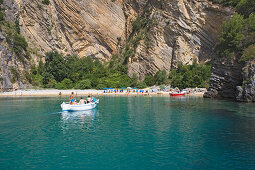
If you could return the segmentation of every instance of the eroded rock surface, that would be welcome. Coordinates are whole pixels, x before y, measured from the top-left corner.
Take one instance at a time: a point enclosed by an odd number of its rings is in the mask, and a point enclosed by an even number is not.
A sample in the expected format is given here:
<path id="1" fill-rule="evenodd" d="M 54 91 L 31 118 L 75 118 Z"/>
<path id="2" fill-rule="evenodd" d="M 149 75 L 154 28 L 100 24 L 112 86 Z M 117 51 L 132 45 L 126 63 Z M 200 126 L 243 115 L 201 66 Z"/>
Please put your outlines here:
<path id="1" fill-rule="evenodd" d="M 0 31 L 0 91 L 11 91 L 17 89 L 22 89 L 28 87 L 27 83 L 23 76 L 24 72 L 29 69 L 29 64 L 27 63 L 23 63 L 20 61 L 18 61 L 14 53 L 9 46 L 6 41 L 5 33 L 1 30 Z M 3 7 L 5 10 L 5 20 L 14 23 L 18 20 L 19 10 L 18 4 L 14 1 L 4 0 L 3 3 Z"/>
<path id="2" fill-rule="evenodd" d="M 246 102 L 255 102 L 255 60 L 254 60 L 246 63 L 244 68 L 243 69 L 243 76 L 244 80 L 243 82 L 243 86 L 237 86 L 236 91 L 236 99 L 237 101 Z"/>
<path id="3" fill-rule="evenodd" d="M 20 20 L 22 31 L 22 33 L 30 43 L 30 46 L 36 47 L 38 53 L 43 54 L 48 51 L 52 50 L 56 50 L 60 52 L 64 55 L 76 53 L 81 57 L 90 56 L 105 61 L 109 60 L 112 54 L 116 52 L 118 37 L 125 37 L 125 19 L 122 7 L 122 3 L 118 1 L 104 0 L 99 0 L 93 1 L 89 0 L 54 0 L 48 5 L 43 5 L 40 0 L 22 0 L 19 2 L 20 10 Z"/>
<path id="4" fill-rule="evenodd" d="M 211 70 L 210 85 L 208 90 L 209 91 L 204 94 L 204 97 L 211 98 L 216 98 L 214 97 L 223 98 L 235 99 L 236 93 L 236 87 L 243 83 L 242 72 L 242 64 L 237 61 L 237 59 L 233 58 L 226 58 L 218 56 L 213 61 L 213 65 Z"/>
<path id="5" fill-rule="evenodd" d="M 153 7 L 152 11 L 151 18 L 156 21 L 156 25 L 149 31 L 152 36 L 152 47 L 148 50 L 143 43 L 137 48 L 135 57 L 132 58 L 129 63 L 129 76 L 135 74 L 139 75 L 139 79 L 143 79 L 145 75 L 149 74 L 152 75 L 159 70 L 164 70 L 169 71 L 173 68 L 176 68 L 178 62 L 185 64 L 191 64 L 195 58 L 200 62 L 208 61 L 215 55 L 213 51 L 222 22 L 228 19 L 233 14 L 229 9 L 214 5 L 207 1 L 194 1 L 182 0 L 160 1 L 160 2 L 156 1 L 150 1 Z"/>
<path id="6" fill-rule="evenodd" d="M 142 16 L 149 3 L 151 10 L 150 19 L 154 20 L 156 24 L 148 31 L 151 36 L 151 47 L 147 48 L 143 39 L 136 49 L 133 56 L 128 60 L 128 73 L 131 77 L 135 73 L 141 81 L 147 75 L 153 75 L 160 70 L 166 70 L 167 72 L 176 67 L 178 62 L 185 64 L 191 64 L 195 57 L 200 63 L 209 60 L 214 56 L 213 50 L 222 22 L 231 17 L 232 13 L 229 9 L 218 5 L 214 5 L 210 2 L 206 0 L 160 0 L 75 0 L 50 0 L 50 5 L 44 5 L 41 0 L 16 0 L 10 1 L 4 0 L 8 20 L 18 21 L 22 34 L 26 39 L 29 44 L 29 51 L 35 64 L 43 57 L 46 52 L 56 50 L 64 55 L 77 54 L 81 57 L 90 56 L 103 62 L 109 61 L 114 54 L 118 54 L 120 50 L 125 44 L 132 31 L 132 23 L 136 20 L 137 16 Z"/>
<path id="7" fill-rule="evenodd" d="M 98 0 L 94 1 L 88 0 L 55 0 L 50 1 L 50 5 L 43 5 L 40 0 L 19 0 L 18 2 L 20 9 L 20 22 L 22 33 L 30 43 L 33 48 L 34 53 L 38 55 L 51 50 L 57 50 L 65 55 L 69 54 L 76 53 L 81 57 L 89 55 L 102 61 L 108 61 L 112 55 L 118 53 L 121 44 L 125 44 L 125 40 L 132 30 L 132 23 L 139 14 L 141 16 L 149 2 L 152 7 L 152 13 L 150 17 L 158 23 L 149 31 L 152 37 L 152 48 L 148 50 L 142 42 L 136 50 L 135 55 L 129 62 L 129 75 L 137 74 L 141 80 L 148 74 L 154 75 L 158 70 L 165 70 L 170 71 L 171 68 L 176 67 L 178 62 L 190 65 L 195 57 L 200 61 L 205 61 L 210 59 L 213 54 L 213 48 L 222 23 L 229 18 L 232 13 L 228 10 L 204 0 L 199 1 L 175 0 L 170 1 L 166 0 L 159 1 L 155 0 L 118 0 L 114 1 L 110 0 Z"/>

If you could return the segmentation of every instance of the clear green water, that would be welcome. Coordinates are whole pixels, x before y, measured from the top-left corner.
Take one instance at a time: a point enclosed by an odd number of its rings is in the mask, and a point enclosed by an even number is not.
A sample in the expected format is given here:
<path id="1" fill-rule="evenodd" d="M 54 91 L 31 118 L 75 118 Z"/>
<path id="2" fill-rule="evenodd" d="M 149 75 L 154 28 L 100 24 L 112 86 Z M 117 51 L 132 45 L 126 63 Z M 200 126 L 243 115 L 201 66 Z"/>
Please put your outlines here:
<path id="1" fill-rule="evenodd" d="M 101 102 L 96 110 L 82 112 L 60 113 L 60 105 L 63 99 L 59 98 L 14 98 L 0 99 L 0 169 L 71 169 L 75 168 L 92 169 L 214 169 L 255 169 L 255 105 L 213 100 L 207 100 L 200 98 L 141 97 L 100 97 Z"/>

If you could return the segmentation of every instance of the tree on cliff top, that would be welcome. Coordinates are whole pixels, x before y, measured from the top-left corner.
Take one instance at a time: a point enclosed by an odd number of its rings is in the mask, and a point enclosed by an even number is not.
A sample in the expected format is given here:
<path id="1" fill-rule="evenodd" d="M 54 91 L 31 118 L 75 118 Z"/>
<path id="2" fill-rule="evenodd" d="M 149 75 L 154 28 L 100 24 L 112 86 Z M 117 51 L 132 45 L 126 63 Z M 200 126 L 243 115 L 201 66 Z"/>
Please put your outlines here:
<path id="1" fill-rule="evenodd" d="M 219 42 L 216 46 L 216 50 L 218 53 L 220 55 L 226 57 L 224 56 L 228 56 L 233 52 L 237 52 L 240 50 L 241 46 L 241 41 L 243 40 L 244 36 L 243 30 L 244 26 L 244 20 L 243 16 L 239 15 L 240 14 L 235 14 L 228 22 L 224 22 L 223 24 L 222 31 L 219 37 Z"/>

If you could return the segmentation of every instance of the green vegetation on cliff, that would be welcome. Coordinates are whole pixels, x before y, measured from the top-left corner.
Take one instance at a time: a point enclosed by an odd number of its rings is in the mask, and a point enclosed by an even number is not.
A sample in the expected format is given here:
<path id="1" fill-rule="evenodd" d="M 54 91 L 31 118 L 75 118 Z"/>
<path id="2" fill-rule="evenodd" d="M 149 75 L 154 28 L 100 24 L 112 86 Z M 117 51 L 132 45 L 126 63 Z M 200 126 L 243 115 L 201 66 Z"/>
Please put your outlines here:
<path id="1" fill-rule="evenodd" d="M 117 63 L 114 62 L 114 59 L 108 63 L 102 65 L 98 60 L 94 61 L 90 57 L 80 58 L 74 55 L 65 57 L 56 52 L 48 52 L 45 57 L 45 64 L 41 60 L 38 67 L 33 67 L 30 74 L 27 76 L 29 81 L 34 85 L 49 88 L 67 89 L 71 88 L 84 89 L 94 88 L 101 89 L 105 87 L 112 87 L 116 88 L 118 87 L 136 85 L 137 83 L 137 79 L 135 83 L 132 78 L 129 78 L 126 72 L 126 69 L 122 67 Z"/>
<path id="2" fill-rule="evenodd" d="M 178 68 L 174 70 L 173 69 L 169 75 L 169 79 L 171 80 L 171 85 L 174 87 L 184 88 L 191 87 L 189 88 L 202 87 L 208 87 L 210 75 L 210 69 L 211 69 L 210 65 L 204 64 L 197 64 L 195 60 L 192 65 L 183 65 L 180 63 L 178 64 Z"/>
<path id="3" fill-rule="evenodd" d="M 48 0 L 43 0 L 42 3 L 46 5 L 49 5 L 50 3 L 50 1 Z"/>
<path id="4" fill-rule="evenodd" d="M 254 53 L 255 55 L 255 47 L 254 49 L 255 41 L 255 0 L 213 0 L 214 2 L 232 6 L 236 9 L 237 13 L 227 22 L 223 23 L 222 31 L 219 37 L 219 41 L 216 47 L 216 51 L 219 56 L 228 57 L 238 57 L 240 62 L 244 62 L 255 58 Z"/>
<path id="5" fill-rule="evenodd" d="M 132 31 L 126 38 L 126 42 L 122 42 L 119 36 L 118 41 L 119 50 L 117 54 L 113 55 L 111 60 L 103 64 L 97 60 L 93 61 L 91 57 L 78 58 L 76 55 L 68 56 L 62 56 L 56 52 L 47 53 L 45 57 L 45 64 L 41 60 L 37 67 L 33 67 L 30 74 L 26 76 L 32 85 L 48 88 L 67 89 L 71 88 L 82 89 L 88 89 L 92 88 L 101 89 L 107 87 L 118 88 L 132 86 L 130 87 L 144 88 L 148 86 L 167 84 L 171 84 L 175 87 L 177 86 L 181 88 L 192 87 L 205 87 L 209 80 L 210 70 L 210 66 L 205 65 L 195 64 L 196 62 L 191 66 L 178 65 L 178 69 L 174 70 L 169 73 L 164 70 L 163 71 L 159 71 L 154 75 L 146 75 L 144 81 L 139 81 L 137 75 L 130 77 L 127 75 L 128 71 L 128 62 L 135 56 L 137 48 L 140 44 L 144 44 L 142 48 L 150 49 L 152 43 L 150 31 L 156 22 L 151 17 L 152 8 L 148 2 L 145 8 L 144 12 L 140 14 L 132 24 Z"/>
<path id="6" fill-rule="evenodd" d="M 3 1 L 0 1 L 0 31 L 3 32 L 4 36 L 6 37 L 6 41 L 12 52 L 13 52 L 16 54 L 16 58 L 20 61 L 25 62 L 25 59 L 29 59 L 29 54 L 27 50 L 28 46 L 28 44 L 25 39 L 20 33 L 20 29 L 19 27 L 18 20 L 15 22 L 6 21 L 4 17 L 5 16 L 4 9 L 2 6 Z"/>
<path id="7" fill-rule="evenodd" d="M 253 0 L 210 0 L 214 3 L 217 3 L 222 4 L 226 6 L 230 6 L 235 8 L 236 12 L 242 15 L 246 18 L 248 18 L 251 13 L 255 12 L 255 1 Z"/>
<path id="8" fill-rule="evenodd" d="M 63 57 L 59 53 L 55 52 L 48 52 L 45 57 L 45 64 L 41 60 L 37 67 L 33 66 L 30 73 L 26 73 L 26 78 L 32 85 L 46 88 L 69 89 L 73 88 L 78 89 L 89 89 L 91 88 L 102 89 L 105 87 L 111 87 L 116 88 L 125 87 L 132 86 L 130 87 L 144 88 L 148 86 L 156 85 L 167 84 L 171 83 L 173 87 L 178 87 L 182 88 L 191 87 L 205 87 L 209 80 L 210 70 L 210 66 L 202 64 L 196 64 L 196 62 L 190 66 L 184 66 L 179 64 L 177 69 L 170 72 L 168 79 L 168 74 L 165 70 L 159 71 L 153 76 L 146 76 L 144 80 L 139 82 L 137 77 L 135 74 L 131 79 L 127 74 L 126 65 L 121 65 L 113 58 L 109 63 L 102 64 L 97 60 L 93 61 L 91 57 L 79 58 L 75 55 Z"/>

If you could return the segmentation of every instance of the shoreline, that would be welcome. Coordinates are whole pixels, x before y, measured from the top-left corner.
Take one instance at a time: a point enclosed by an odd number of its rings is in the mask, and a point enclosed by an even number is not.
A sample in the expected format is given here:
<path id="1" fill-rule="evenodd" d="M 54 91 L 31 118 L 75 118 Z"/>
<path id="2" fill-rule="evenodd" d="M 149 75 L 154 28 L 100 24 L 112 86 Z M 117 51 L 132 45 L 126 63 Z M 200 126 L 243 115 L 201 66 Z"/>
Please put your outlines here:
<path id="1" fill-rule="evenodd" d="M 30 89 L 28 90 L 20 90 L 9 92 L 0 92 L 0 98 L 3 97 L 51 97 L 64 96 L 68 96 L 72 93 L 70 92 L 74 92 L 74 96 L 85 96 L 89 95 L 100 96 L 169 96 L 169 93 L 171 92 L 160 92 L 142 93 L 130 92 L 128 93 L 125 91 L 121 93 L 120 92 L 114 93 L 116 92 L 110 93 L 104 93 L 104 90 L 64 90 L 48 89 L 38 90 L 34 89 Z M 203 97 L 204 92 L 193 92 L 195 93 L 186 94 L 186 96 L 192 96 L 199 97 Z"/>

